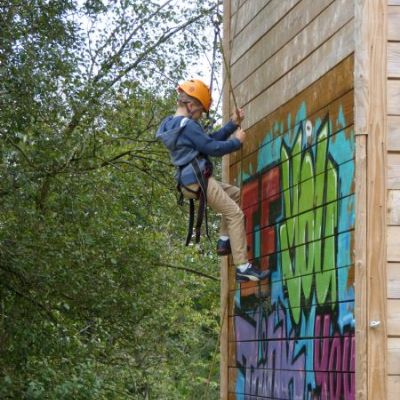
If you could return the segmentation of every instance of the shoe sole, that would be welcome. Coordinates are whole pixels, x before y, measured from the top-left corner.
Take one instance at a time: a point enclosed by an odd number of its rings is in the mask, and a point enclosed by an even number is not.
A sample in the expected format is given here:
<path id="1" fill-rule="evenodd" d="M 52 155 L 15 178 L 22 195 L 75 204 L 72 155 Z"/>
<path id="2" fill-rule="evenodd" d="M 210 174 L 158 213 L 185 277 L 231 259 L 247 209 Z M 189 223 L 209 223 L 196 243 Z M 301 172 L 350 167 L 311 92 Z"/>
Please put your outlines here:
<path id="1" fill-rule="evenodd" d="M 268 273 L 264 276 L 262 278 L 254 276 L 255 275 L 248 275 L 244 273 L 237 272 L 237 277 L 244 278 L 245 278 L 252 281 L 256 282 L 257 281 L 262 281 L 266 279 L 271 275 Z"/>
<path id="2" fill-rule="evenodd" d="M 260 278 L 250 275 L 246 275 L 238 274 L 238 278 L 245 279 L 247 279 L 247 281 L 254 281 L 254 282 L 262 280 Z"/>

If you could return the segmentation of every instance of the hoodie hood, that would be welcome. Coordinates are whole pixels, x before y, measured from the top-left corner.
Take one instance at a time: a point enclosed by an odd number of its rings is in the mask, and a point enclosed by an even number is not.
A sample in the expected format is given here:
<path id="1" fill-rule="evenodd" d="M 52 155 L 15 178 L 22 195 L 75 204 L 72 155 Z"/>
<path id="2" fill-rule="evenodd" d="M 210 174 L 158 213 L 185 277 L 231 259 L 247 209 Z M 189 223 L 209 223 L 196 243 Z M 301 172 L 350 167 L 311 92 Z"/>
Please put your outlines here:
<path id="1" fill-rule="evenodd" d="M 156 133 L 156 138 L 160 140 L 167 148 L 170 152 L 171 160 L 175 166 L 182 166 L 187 164 L 193 160 L 199 153 L 198 151 L 182 143 L 182 138 L 185 132 L 185 126 L 190 122 L 190 118 L 170 116 L 164 119 Z"/>

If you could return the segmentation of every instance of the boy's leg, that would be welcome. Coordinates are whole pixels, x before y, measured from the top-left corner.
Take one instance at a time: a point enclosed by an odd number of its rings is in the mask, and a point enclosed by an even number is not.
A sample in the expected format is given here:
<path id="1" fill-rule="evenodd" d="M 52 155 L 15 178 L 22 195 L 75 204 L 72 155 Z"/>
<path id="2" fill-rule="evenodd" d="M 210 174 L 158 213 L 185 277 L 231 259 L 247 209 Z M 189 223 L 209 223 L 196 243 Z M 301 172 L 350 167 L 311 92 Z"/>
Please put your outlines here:
<path id="1" fill-rule="evenodd" d="M 219 182 L 217 181 L 222 188 L 232 200 L 234 200 L 237 205 L 239 205 L 240 201 L 240 190 L 238 187 L 223 182 Z M 229 236 L 227 224 L 225 216 L 222 214 L 220 229 L 220 236 Z"/>
<path id="2" fill-rule="evenodd" d="M 207 197 L 207 204 L 216 212 L 222 214 L 223 222 L 220 233 L 229 236 L 232 250 L 233 261 L 235 265 L 239 265 L 247 263 L 247 245 L 245 228 L 244 215 L 238 204 L 240 194 L 239 189 L 230 185 L 226 185 L 227 193 L 224 189 L 223 185 L 211 177 L 208 182 Z M 227 192 L 233 195 L 234 199 L 229 196 Z"/>

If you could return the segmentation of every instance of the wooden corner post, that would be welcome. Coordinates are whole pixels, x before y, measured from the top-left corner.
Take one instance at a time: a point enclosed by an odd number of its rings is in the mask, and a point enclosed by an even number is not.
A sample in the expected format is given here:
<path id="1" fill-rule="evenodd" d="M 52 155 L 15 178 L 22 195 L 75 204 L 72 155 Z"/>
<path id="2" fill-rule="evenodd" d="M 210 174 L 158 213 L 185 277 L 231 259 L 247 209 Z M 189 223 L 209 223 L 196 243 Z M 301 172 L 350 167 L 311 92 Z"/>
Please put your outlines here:
<path id="1" fill-rule="evenodd" d="M 221 301 L 221 326 L 220 349 L 220 396 L 221 400 L 228 400 L 228 377 L 229 373 L 228 366 L 229 345 L 228 341 L 229 333 L 228 319 L 229 296 L 229 273 L 227 257 L 223 257 L 221 261 Z M 230 50 L 230 28 L 231 0 L 224 0 L 223 5 L 223 44 L 225 57 L 229 60 Z M 230 112 L 230 95 L 229 84 L 227 80 L 228 72 L 224 69 L 223 100 L 223 117 L 226 122 L 229 118 Z M 222 180 L 227 183 L 230 179 L 229 168 L 229 154 L 223 157 L 222 170 Z"/>
<path id="2" fill-rule="evenodd" d="M 385 137 L 386 129 L 386 0 L 355 0 L 355 120 L 356 142 L 356 204 L 357 216 L 355 240 L 356 284 L 356 399 L 387 399 L 386 370 L 386 161 Z"/>

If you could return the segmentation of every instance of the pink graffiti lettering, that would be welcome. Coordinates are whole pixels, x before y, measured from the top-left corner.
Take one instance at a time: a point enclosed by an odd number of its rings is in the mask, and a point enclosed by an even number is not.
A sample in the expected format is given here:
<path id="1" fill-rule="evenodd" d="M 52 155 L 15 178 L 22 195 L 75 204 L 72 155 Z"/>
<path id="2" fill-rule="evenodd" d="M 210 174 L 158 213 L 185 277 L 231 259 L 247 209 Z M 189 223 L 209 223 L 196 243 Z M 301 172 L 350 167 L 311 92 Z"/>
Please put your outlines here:
<path id="1" fill-rule="evenodd" d="M 355 341 L 354 334 L 345 333 L 342 337 L 336 332 L 332 334 L 331 320 L 331 316 L 328 314 L 323 316 L 317 315 L 315 321 L 314 358 L 314 365 L 316 385 L 320 394 L 320 399 L 339 400 L 354 400 L 355 392 Z"/>

